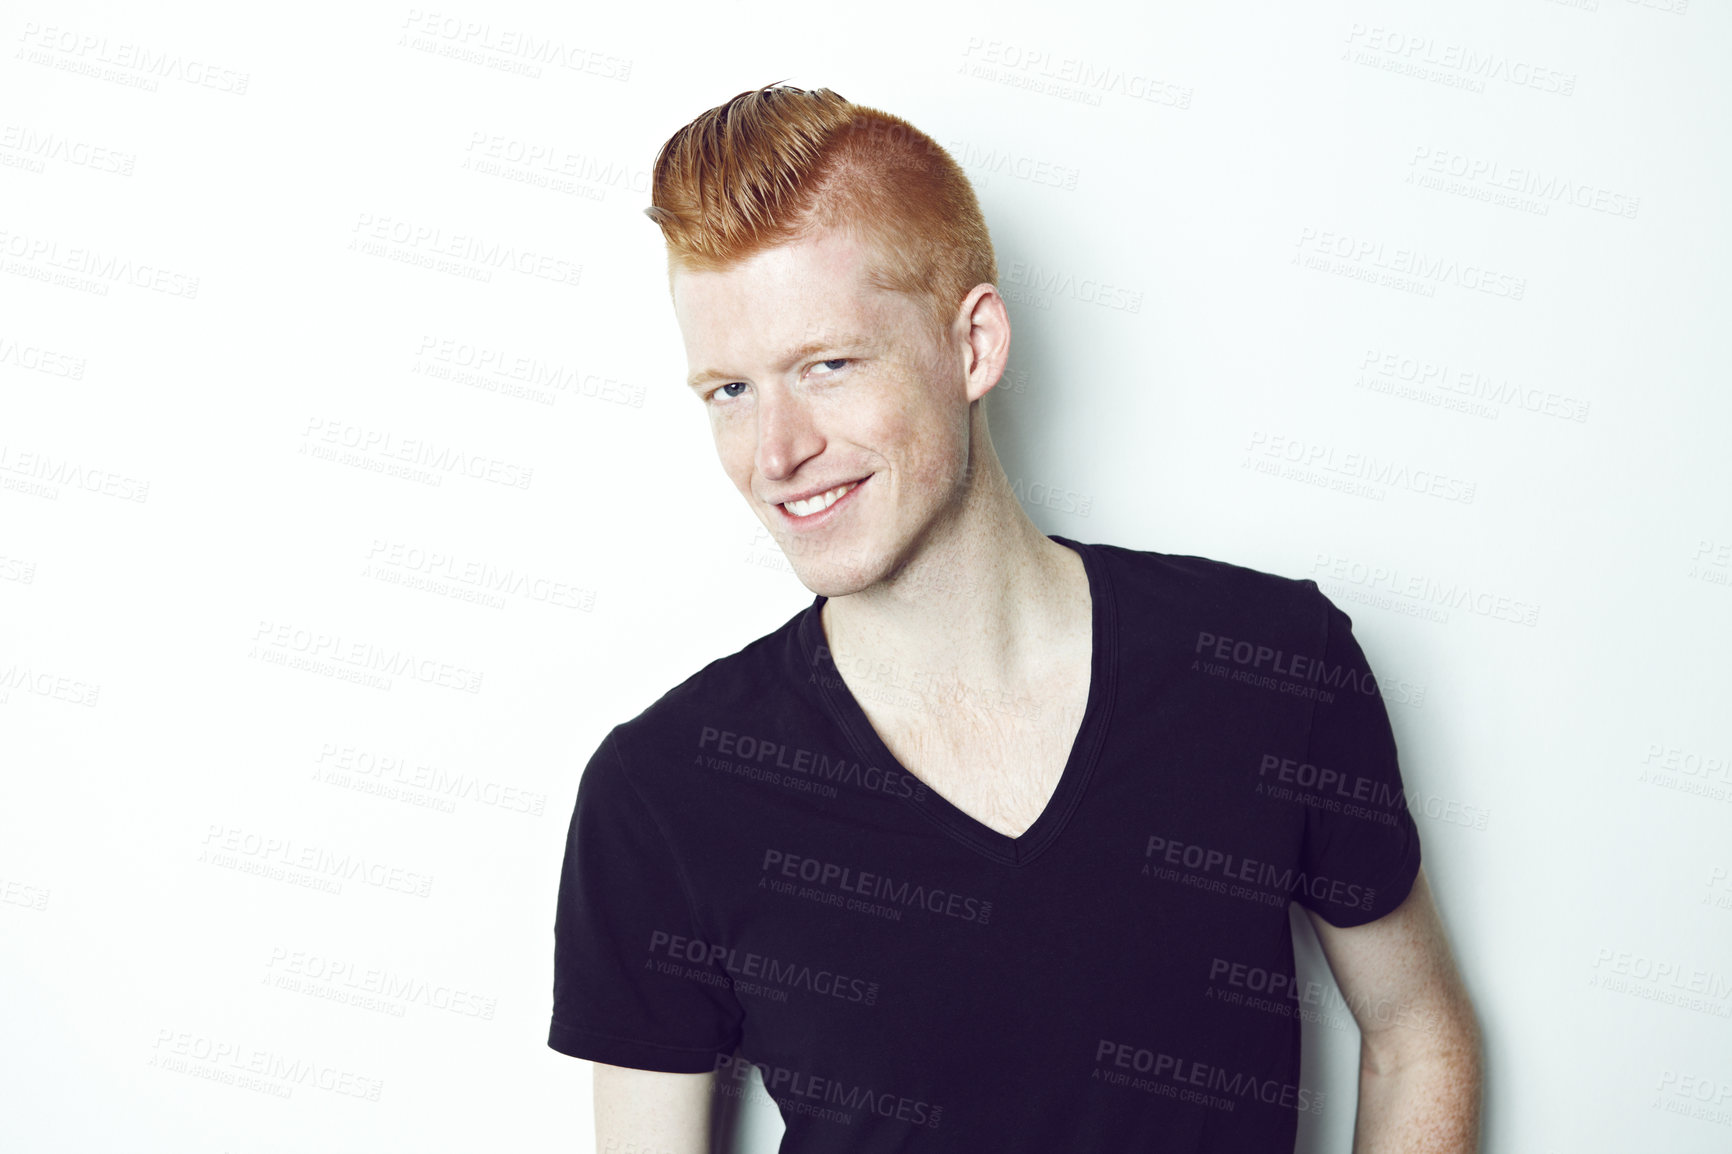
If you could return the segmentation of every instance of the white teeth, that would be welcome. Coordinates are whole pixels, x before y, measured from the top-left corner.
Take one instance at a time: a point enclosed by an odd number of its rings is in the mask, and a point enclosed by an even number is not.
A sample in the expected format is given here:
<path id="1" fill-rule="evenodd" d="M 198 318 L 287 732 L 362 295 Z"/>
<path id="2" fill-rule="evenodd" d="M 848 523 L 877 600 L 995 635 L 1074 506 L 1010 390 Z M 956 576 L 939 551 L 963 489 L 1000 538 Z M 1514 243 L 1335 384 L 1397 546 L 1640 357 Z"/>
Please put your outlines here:
<path id="1" fill-rule="evenodd" d="M 785 502 L 783 507 L 796 516 L 808 516 L 828 507 L 854 487 L 859 482 L 850 482 L 812 498 L 802 501 Z"/>

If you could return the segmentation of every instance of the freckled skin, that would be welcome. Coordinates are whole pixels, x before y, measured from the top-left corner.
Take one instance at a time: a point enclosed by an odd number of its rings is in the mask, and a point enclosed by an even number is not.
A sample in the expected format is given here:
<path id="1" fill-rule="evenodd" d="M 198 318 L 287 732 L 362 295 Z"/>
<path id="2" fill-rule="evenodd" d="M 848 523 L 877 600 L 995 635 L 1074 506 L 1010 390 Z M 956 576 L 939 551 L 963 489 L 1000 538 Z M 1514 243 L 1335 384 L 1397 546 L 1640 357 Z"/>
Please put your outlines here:
<path id="1" fill-rule="evenodd" d="M 1480 1146 L 1483 1040 L 1471 1000 L 1456 968 L 1423 865 L 1406 900 L 1384 917 L 1358 927 L 1337 928 L 1307 909 L 1333 974 L 1362 1031 L 1358 1106 L 1351 1154 L 1476 1154 Z"/>
<path id="2" fill-rule="evenodd" d="M 692 370 L 714 369 L 734 375 L 701 386 L 724 473 L 785 552 L 803 584 L 816 593 L 837 598 L 866 588 L 899 571 L 927 533 L 958 517 L 965 495 L 972 426 L 985 417 L 972 403 L 965 324 L 937 333 L 917 300 L 868 283 L 865 248 L 847 234 L 831 231 L 804 242 L 769 249 L 720 272 L 675 271 L 674 305 Z M 872 482 L 853 499 L 846 526 L 807 535 L 787 529 L 769 500 L 869 475 Z M 785 355 L 807 341 L 860 336 L 863 341 L 834 344 L 790 364 Z M 840 369 L 815 361 L 818 356 L 850 358 Z"/>

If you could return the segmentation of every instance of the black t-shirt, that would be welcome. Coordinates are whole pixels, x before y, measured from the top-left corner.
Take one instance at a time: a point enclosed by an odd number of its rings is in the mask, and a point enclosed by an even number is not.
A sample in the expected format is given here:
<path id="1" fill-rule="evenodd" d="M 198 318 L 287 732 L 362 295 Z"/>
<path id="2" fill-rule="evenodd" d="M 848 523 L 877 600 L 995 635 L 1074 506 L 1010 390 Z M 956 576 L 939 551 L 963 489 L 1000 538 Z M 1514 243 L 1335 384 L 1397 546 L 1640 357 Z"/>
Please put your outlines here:
<path id="1" fill-rule="evenodd" d="M 1083 556 L 1093 601 L 1093 658 L 1086 713 L 1048 808 L 1016 839 L 970 818 L 896 763 L 841 677 L 820 625 L 821 596 L 777 630 L 704 668 L 606 736 L 581 776 L 558 894 L 551 1048 L 600 1063 L 671 1072 L 715 1071 L 723 1091 L 740 1093 L 754 1064 L 787 1123 L 782 1152 L 882 1152 L 1291 1151 L 1299 1112 L 1323 1106 L 1300 1072 L 1301 995 L 1295 987 L 1289 899 L 1344 927 L 1379 919 L 1406 898 L 1421 862 L 1418 832 L 1405 804 L 1387 711 L 1346 616 L 1314 584 L 1209 559 L 1053 538 Z M 855 683 L 890 692 L 897 671 L 860 670 Z"/>

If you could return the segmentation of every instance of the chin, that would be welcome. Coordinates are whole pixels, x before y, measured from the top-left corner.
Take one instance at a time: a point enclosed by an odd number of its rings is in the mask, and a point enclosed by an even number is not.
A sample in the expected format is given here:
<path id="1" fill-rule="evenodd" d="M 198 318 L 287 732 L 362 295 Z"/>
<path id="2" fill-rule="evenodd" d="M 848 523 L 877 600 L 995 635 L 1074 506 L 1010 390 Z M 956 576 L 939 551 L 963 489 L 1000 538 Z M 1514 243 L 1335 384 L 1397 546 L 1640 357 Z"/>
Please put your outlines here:
<path id="1" fill-rule="evenodd" d="M 844 597 L 861 591 L 876 583 L 879 578 L 874 571 L 856 566 L 831 564 L 798 557 L 784 552 L 798 579 L 813 594 L 830 598 Z"/>
<path id="2" fill-rule="evenodd" d="M 847 574 L 838 574 L 822 570 L 803 569 L 796 566 L 795 572 L 800 581 L 811 593 L 828 598 L 839 598 L 858 592 L 870 585 L 870 581 L 858 580 Z"/>

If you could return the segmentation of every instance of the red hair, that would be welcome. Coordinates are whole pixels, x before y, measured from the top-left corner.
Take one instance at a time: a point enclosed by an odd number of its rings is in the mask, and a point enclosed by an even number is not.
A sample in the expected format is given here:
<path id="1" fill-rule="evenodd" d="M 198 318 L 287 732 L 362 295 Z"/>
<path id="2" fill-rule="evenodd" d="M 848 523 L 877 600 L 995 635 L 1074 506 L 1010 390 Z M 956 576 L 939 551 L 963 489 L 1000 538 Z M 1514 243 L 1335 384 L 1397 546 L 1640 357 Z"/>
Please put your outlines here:
<path id="1" fill-rule="evenodd" d="M 832 91 L 773 85 L 742 93 L 693 119 L 665 142 L 654 161 L 650 207 L 643 211 L 661 228 L 668 249 L 670 278 L 676 268 L 714 272 L 769 248 L 839 225 L 867 244 L 874 255 L 868 275 L 874 285 L 920 298 L 938 327 L 948 327 L 967 292 L 980 283 L 996 283 L 997 271 L 990 236 L 971 186 L 956 161 L 932 139 L 899 117 L 850 102 Z"/>

